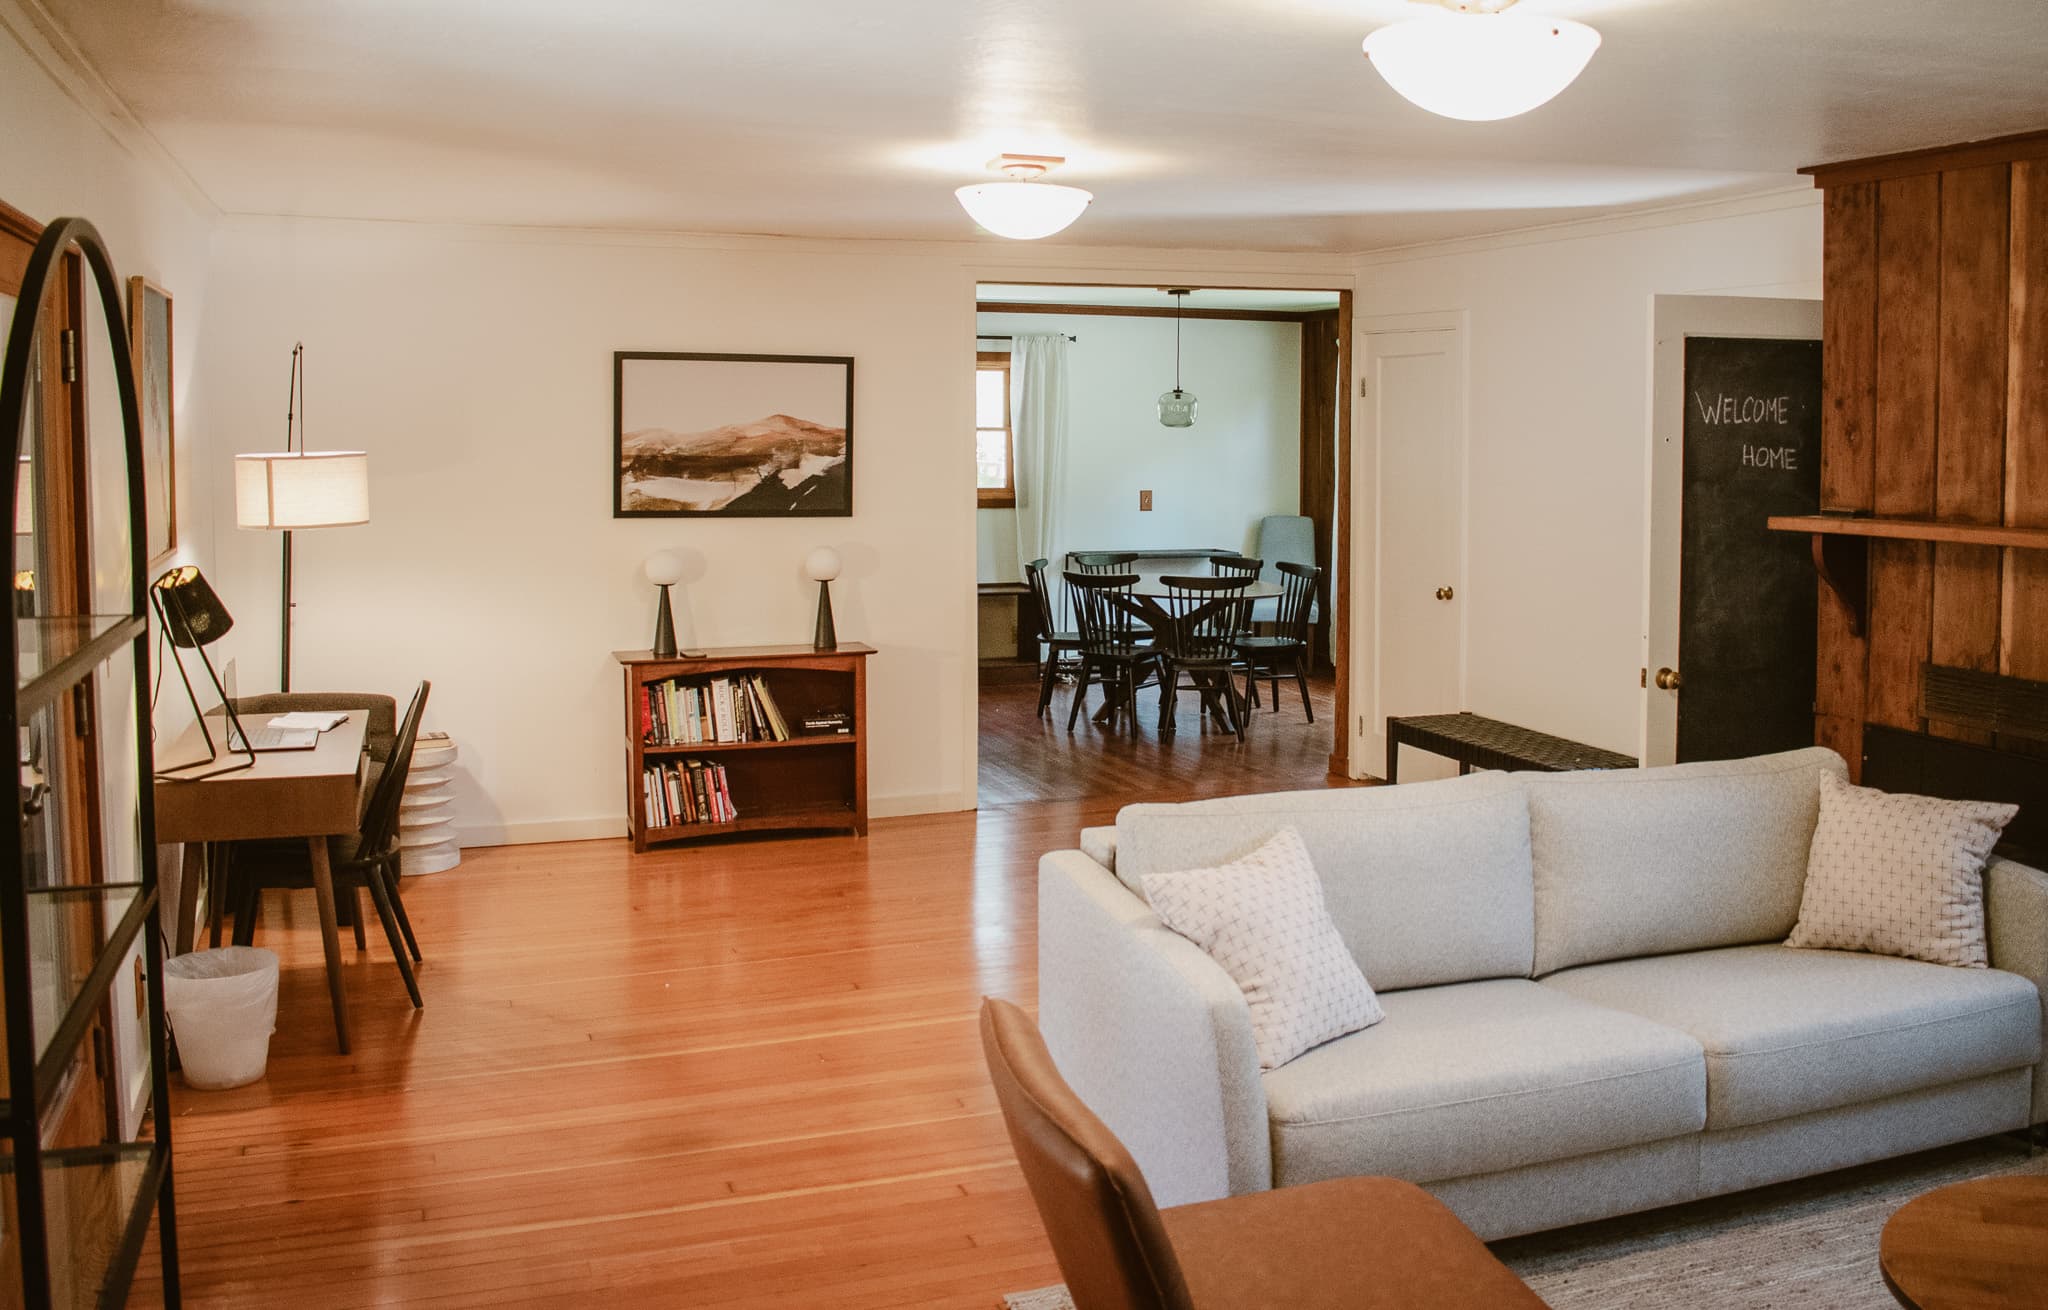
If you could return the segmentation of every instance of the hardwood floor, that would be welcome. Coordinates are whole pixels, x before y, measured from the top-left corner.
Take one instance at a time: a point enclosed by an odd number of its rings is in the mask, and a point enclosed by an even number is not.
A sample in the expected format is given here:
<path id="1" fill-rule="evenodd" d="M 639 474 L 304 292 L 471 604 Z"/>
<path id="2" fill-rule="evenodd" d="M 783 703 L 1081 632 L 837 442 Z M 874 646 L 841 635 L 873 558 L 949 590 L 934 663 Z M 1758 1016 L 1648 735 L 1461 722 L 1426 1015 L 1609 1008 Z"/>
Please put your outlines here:
<path id="1" fill-rule="evenodd" d="M 1099 689 L 1091 688 L 1081 717 L 1070 734 L 1066 726 L 1072 688 L 1061 686 L 1046 717 L 1036 717 L 1037 684 L 983 684 L 980 701 L 979 802 L 985 807 L 1027 801 L 1114 797 L 1121 804 L 1136 800 L 1295 789 L 1325 785 L 1333 739 L 1334 681 L 1326 677 L 1310 680 L 1315 723 L 1306 721 L 1296 687 L 1283 681 L 1277 713 L 1262 683 L 1263 707 L 1254 710 L 1244 743 L 1212 722 L 1203 723 L 1193 693 L 1179 695 L 1174 735 L 1162 738 L 1157 731 L 1156 691 L 1140 691 L 1140 732 L 1113 731 L 1089 720 L 1102 701 Z"/>
<path id="2" fill-rule="evenodd" d="M 984 724 L 1034 749 L 1015 753 L 1002 787 L 1093 795 L 875 823 L 871 835 L 754 842 L 632 856 L 625 840 L 473 850 L 457 871 L 406 882 L 407 902 L 428 959 L 419 976 L 428 1008 L 413 1012 L 378 932 L 366 954 L 344 940 L 356 1051 L 335 1052 L 312 897 L 271 892 L 257 941 L 283 957 L 280 1011 L 267 1077 L 252 1087 L 208 1094 L 174 1086 L 177 1197 L 188 1305 L 327 1308 L 337 1306 L 996 1307 L 1002 1294 L 1059 1280 L 986 1083 L 974 1018 L 985 992 L 1036 1006 L 1035 861 L 1130 800 L 1318 786 L 1329 743 L 1324 723 L 1307 729 L 1298 710 L 1262 714 L 1249 742 L 1195 726 L 1190 703 L 1175 742 L 1033 726 L 1035 688 L 984 697 Z M 135 1305 L 159 1298 L 153 1248 L 139 1271 Z"/>

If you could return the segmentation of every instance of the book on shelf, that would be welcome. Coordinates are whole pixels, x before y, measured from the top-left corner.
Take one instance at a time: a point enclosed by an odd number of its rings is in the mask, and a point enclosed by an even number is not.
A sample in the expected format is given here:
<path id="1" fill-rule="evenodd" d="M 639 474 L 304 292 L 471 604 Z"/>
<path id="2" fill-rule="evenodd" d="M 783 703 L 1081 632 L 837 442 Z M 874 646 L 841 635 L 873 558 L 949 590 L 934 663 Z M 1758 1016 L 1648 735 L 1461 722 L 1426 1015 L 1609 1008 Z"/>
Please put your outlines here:
<path id="1" fill-rule="evenodd" d="M 641 731 L 643 744 L 657 747 L 787 741 L 793 734 L 765 678 L 756 673 L 694 678 L 677 677 L 645 684 L 641 688 Z"/>
<path id="2" fill-rule="evenodd" d="M 853 731 L 852 714 L 842 710 L 812 712 L 801 719 L 801 727 L 804 735 L 849 734 Z"/>
<path id="3" fill-rule="evenodd" d="M 730 823 L 738 818 L 725 766 L 693 758 L 650 764 L 643 771 L 642 784 L 645 825 L 651 829 L 700 824 Z"/>

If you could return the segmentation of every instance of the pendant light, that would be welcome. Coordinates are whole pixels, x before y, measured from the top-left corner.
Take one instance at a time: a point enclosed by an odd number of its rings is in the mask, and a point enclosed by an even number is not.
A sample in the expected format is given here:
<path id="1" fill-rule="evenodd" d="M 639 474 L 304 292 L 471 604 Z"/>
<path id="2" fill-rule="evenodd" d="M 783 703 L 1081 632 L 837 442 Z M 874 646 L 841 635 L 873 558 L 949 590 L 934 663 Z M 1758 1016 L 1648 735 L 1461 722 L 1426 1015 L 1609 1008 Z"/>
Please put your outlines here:
<path id="1" fill-rule="evenodd" d="M 956 198 L 969 215 L 986 230 L 1009 239 L 1034 240 L 1055 234 L 1072 224 L 1092 201 L 1092 194 L 1084 189 L 1038 181 L 1049 170 L 1065 162 L 1063 157 L 1005 154 L 989 163 L 990 168 L 1001 172 L 1010 180 L 969 185 L 956 189 Z"/>
<path id="2" fill-rule="evenodd" d="M 1197 415 L 1198 401 L 1196 396 L 1182 388 L 1180 374 L 1182 321 L 1184 313 L 1184 298 L 1192 292 L 1187 289 L 1172 289 L 1167 292 L 1176 299 L 1175 333 L 1175 384 L 1172 390 L 1161 394 L 1158 401 L 1159 421 L 1163 426 L 1171 428 L 1187 428 L 1193 426 Z"/>
<path id="3" fill-rule="evenodd" d="M 1376 30 L 1363 40 L 1366 57 L 1395 90 L 1419 107 L 1442 116 L 1471 121 L 1490 121 L 1521 115 L 1553 99 L 1578 77 L 1602 42 L 1598 32 L 1584 24 L 1512 8 L 1518 0 L 1433 0 L 1442 10 Z"/>

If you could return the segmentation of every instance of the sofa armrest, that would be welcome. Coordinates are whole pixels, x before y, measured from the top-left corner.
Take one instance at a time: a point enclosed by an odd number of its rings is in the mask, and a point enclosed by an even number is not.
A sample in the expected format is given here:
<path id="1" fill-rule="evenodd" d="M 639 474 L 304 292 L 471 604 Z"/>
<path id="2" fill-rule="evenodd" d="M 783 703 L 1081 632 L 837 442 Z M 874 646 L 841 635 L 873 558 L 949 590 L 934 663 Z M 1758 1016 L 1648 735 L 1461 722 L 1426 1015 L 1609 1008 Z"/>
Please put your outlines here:
<path id="1" fill-rule="evenodd" d="M 1128 1147 L 1161 1207 L 1214 1199 L 1271 1187 L 1270 1138 L 1264 1094 L 1246 1001 L 1231 977 L 1197 946 L 1167 929 L 1144 902 L 1078 850 L 1042 856 L 1039 874 L 1039 1023 L 1055 1061 L 1075 1091 Z"/>
<path id="2" fill-rule="evenodd" d="M 1080 851 L 1091 860 L 1114 873 L 1117 845 L 1117 828 L 1112 825 L 1083 828 L 1079 836 Z"/>
<path id="3" fill-rule="evenodd" d="M 2002 858 L 1994 858 L 1987 867 L 1985 877 L 1986 915 L 1990 966 L 2029 978 L 2042 996 L 2044 1059 L 2034 1068 L 2031 1123 L 2048 1122 L 2048 873 Z"/>

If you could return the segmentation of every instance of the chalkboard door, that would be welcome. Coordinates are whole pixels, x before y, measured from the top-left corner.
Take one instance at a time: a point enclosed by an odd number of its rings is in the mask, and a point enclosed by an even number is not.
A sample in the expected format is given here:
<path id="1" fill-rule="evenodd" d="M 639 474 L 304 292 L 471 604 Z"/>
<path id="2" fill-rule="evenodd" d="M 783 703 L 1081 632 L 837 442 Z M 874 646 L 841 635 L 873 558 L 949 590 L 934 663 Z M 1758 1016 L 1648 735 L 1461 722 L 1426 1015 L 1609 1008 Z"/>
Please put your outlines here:
<path id="1" fill-rule="evenodd" d="M 1679 610 L 1679 653 L 1682 682 L 1678 698 L 1677 760 L 1729 759 L 1812 744 L 1818 588 L 1807 537 L 1767 530 L 1767 516 L 1814 513 L 1818 507 L 1821 434 L 1821 346 L 1819 341 L 1690 337 L 1685 342 L 1685 402 Z"/>

